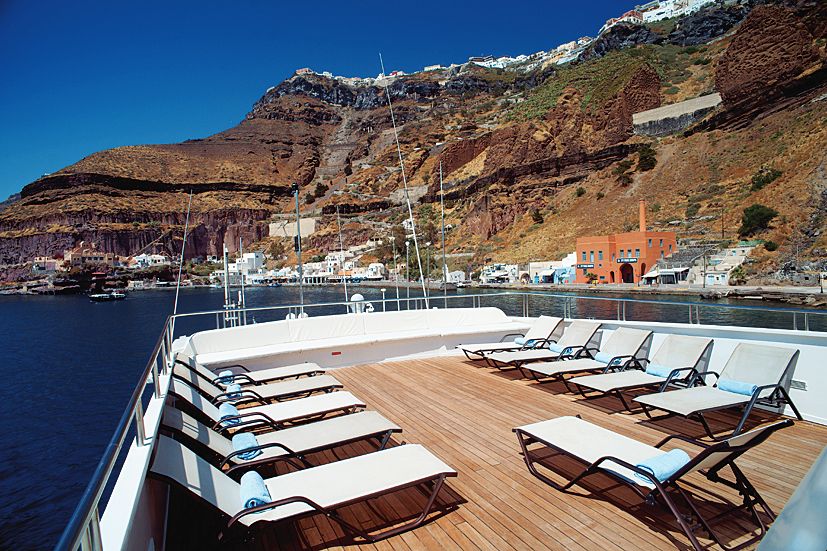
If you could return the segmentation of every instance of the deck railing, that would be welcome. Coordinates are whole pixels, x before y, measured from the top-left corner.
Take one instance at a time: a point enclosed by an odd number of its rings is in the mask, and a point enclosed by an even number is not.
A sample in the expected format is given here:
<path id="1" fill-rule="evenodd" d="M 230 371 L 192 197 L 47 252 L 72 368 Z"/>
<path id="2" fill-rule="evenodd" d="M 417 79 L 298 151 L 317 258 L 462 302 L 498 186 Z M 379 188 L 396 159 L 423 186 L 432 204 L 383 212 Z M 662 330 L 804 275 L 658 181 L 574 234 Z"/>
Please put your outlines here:
<path id="1" fill-rule="evenodd" d="M 172 367 L 171 356 L 176 321 L 202 317 L 216 318 L 216 327 L 227 326 L 227 320 L 244 320 L 244 314 L 268 313 L 298 316 L 324 310 L 328 313 L 346 313 L 373 303 L 373 311 L 416 309 L 432 307 L 480 307 L 492 305 L 495 298 L 503 308 L 503 301 L 512 301 L 509 308 L 521 316 L 528 317 L 548 313 L 548 300 L 555 301 L 557 309 L 567 318 L 578 316 L 583 308 L 578 307 L 578 302 L 615 305 L 609 307 L 618 321 L 627 321 L 627 305 L 648 305 L 686 308 L 688 324 L 701 324 L 701 310 L 745 311 L 789 315 L 792 329 L 798 329 L 800 318 L 803 330 L 810 330 L 810 318 L 816 316 L 825 319 L 827 311 L 753 305 L 742 305 L 588 296 L 543 292 L 505 291 L 495 293 L 418 296 L 386 299 L 369 299 L 359 302 L 337 302 L 285 305 L 236 309 L 221 309 L 191 313 L 183 313 L 168 317 L 151 353 L 148 361 L 96 469 L 56 547 L 59 551 L 90 551 L 103 549 L 100 524 L 102 501 L 115 470 L 131 428 L 136 432 L 132 447 L 140 448 L 151 444 L 146 435 L 143 398 L 147 385 L 152 385 L 153 392 L 149 400 L 162 400 L 160 378 Z"/>

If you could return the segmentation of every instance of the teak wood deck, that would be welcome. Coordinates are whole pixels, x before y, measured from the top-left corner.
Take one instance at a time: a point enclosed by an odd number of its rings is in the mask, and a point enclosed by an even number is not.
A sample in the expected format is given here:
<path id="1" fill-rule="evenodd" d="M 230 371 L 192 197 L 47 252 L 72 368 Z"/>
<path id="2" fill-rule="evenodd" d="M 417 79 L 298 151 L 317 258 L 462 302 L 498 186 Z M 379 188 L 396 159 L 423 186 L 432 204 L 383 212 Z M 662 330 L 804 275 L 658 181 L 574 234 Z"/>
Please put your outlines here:
<path id="1" fill-rule="evenodd" d="M 460 473 L 448 481 L 431 519 L 417 529 L 374 543 L 358 543 L 327 518 L 320 514 L 258 530 L 236 547 L 247 549 L 489 549 L 658 550 L 691 549 L 689 542 L 665 508 L 644 504 L 633 492 L 600 474 L 563 494 L 532 476 L 524 465 L 512 427 L 563 415 L 581 415 L 584 419 L 653 445 L 667 434 L 679 433 L 699 438 L 704 434 L 701 425 L 678 418 L 649 420 L 642 414 L 624 413 L 616 397 L 589 399 L 566 393 L 561 383 L 540 384 L 517 378 L 517 371 L 498 372 L 473 363 L 460 356 L 443 356 L 407 361 L 356 366 L 332 371 L 347 389 L 404 429 L 395 442 L 421 443 Z M 749 452 L 737 462 L 777 515 L 827 442 L 827 427 L 797 421 L 794 427 L 781 430 L 757 449 Z M 213 547 L 215 532 L 207 527 L 223 525 L 221 519 L 176 490 L 171 503 L 167 548 Z M 407 490 L 341 510 L 347 520 L 369 530 L 378 530 L 411 519 L 422 509 L 423 493 Z M 740 502 L 735 492 L 696 473 L 687 478 L 687 488 L 704 511 L 712 515 L 725 505 Z M 734 546 L 755 532 L 746 512 L 716 526 Z M 323 463 L 376 449 L 374 443 L 362 443 L 307 458 L 314 462 Z M 561 481 L 577 473 L 581 465 L 555 457 L 552 476 Z M 759 411 L 753 415 L 751 426 L 776 417 Z M 701 532 L 699 541 L 713 550 L 718 548 Z M 699 450 L 683 446 L 690 454 Z M 710 417 L 720 423 L 722 415 Z"/>

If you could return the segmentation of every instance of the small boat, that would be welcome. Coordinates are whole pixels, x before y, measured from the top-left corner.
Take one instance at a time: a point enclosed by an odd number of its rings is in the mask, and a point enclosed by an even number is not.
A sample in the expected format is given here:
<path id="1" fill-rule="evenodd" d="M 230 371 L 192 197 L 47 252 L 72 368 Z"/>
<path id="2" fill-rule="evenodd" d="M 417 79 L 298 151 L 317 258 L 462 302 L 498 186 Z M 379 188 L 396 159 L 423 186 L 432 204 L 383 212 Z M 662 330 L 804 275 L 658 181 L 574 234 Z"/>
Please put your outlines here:
<path id="1" fill-rule="evenodd" d="M 126 298 L 126 294 L 121 291 L 111 291 L 109 292 L 94 293 L 89 295 L 90 300 L 94 302 L 105 302 L 109 301 L 122 300 Z"/>
<path id="2" fill-rule="evenodd" d="M 268 287 L 281 287 L 281 283 L 277 282 L 272 282 L 267 284 Z"/>

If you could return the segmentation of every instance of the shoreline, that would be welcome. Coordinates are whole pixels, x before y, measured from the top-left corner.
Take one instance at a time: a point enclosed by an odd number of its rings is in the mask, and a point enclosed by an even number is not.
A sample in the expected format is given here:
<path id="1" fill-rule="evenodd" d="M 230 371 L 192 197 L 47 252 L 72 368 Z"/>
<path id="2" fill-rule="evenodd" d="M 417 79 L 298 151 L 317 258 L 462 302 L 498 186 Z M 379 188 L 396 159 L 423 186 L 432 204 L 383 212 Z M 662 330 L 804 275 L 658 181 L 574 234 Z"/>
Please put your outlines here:
<path id="1" fill-rule="evenodd" d="M 673 285 L 665 286 L 639 286 L 631 284 L 599 285 L 577 284 L 474 284 L 463 288 L 468 291 L 480 289 L 508 291 L 528 291 L 553 292 L 566 294 L 607 295 L 626 294 L 660 296 L 689 297 L 712 301 L 724 299 L 754 302 L 770 302 L 796 306 L 827 309 L 827 294 L 819 287 L 789 286 L 761 286 L 713 287 Z M 348 284 L 354 287 L 384 288 L 391 294 L 397 286 L 401 289 L 421 289 L 421 283 L 417 281 L 383 281 L 365 281 Z M 38 292 L 24 286 L 16 288 L 0 290 L 0 296 L 41 296 L 67 294 L 85 294 L 81 292 L 58 293 Z M 142 291 L 175 290 L 176 286 L 172 284 L 135 287 L 127 290 L 129 293 Z M 427 282 L 426 287 L 431 291 L 442 292 L 441 284 L 437 282 Z M 196 284 L 182 284 L 181 289 L 198 288 L 210 288 L 212 285 Z M 307 288 L 324 287 L 340 287 L 342 283 L 304 285 Z M 248 285 L 248 288 L 266 288 L 266 285 Z M 298 287 L 295 283 L 281 284 L 286 287 Z M 450 289 L 449 293 L 457 292 Z"/>

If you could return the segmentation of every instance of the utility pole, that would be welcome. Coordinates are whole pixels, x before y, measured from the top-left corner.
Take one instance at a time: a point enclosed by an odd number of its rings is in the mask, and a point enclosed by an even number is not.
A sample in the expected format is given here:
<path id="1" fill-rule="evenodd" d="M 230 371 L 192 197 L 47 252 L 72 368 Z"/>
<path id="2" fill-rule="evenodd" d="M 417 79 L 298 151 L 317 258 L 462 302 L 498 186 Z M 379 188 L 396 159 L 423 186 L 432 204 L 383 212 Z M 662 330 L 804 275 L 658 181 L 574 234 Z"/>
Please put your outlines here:
<path id="1" fill-rule="evenodd" d="M 296 230 L 295 249 L 297 254 L 300 298 L 300 316 L 304 314 L 303 305 L 303 272 L 301 240 L 300 221 L 299 192 L 299 186 L 297 183 L 293 183 L 291 189 L 295 197 L 296 213 Z"/>
<path id="2" fill-rule="evenodd" d="M 399 284 L 399 276 L 397 258 L 397 254 L 395 246 L 395 236 L 391 234 L 390 239 L 392 243 L 394 263 L 395 281 L 396 292 L 397 304 L 397 310 L 401 310 L 399 299 L 400 299 Z"/>
<path id="3" fill-rule="evenodd" d="M 725 237 L 724 222 L 724 208 L 722 204 L 721 209 L 721 238 L 723 241 Z"/>

